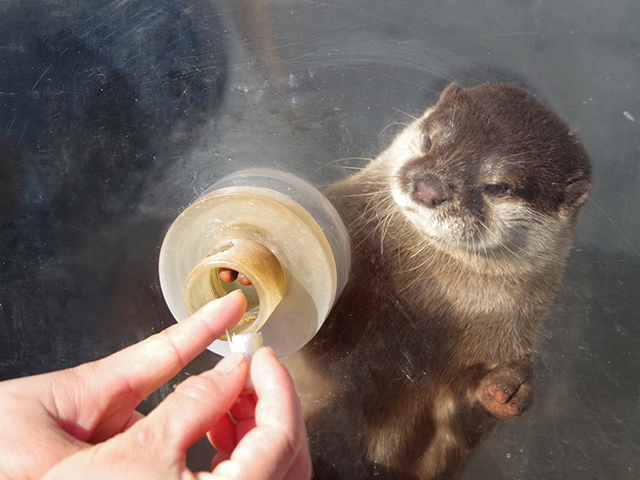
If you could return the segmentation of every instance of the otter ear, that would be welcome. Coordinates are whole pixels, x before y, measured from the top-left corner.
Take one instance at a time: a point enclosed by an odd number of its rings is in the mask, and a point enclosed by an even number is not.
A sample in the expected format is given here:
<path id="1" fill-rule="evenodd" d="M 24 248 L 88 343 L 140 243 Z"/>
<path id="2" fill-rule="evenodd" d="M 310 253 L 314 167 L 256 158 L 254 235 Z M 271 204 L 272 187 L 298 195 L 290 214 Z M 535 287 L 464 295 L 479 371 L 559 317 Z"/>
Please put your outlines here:
<path id="1" fill-rule="evenodd" d="M 588 200 L 591 190 L 591 185 L 589 181 L 585 179 L 578 180 L 568 183 L 565 189 L 565 198 L 561 208 L 563 210 L 567 213 L 575 213 Z"/>
<path id="2" fill-rule="evenodd" d="M 453 96 L 461 90 L 457 83 L 453 82 L 448 85 L 442 92 L 439 99 L 439 102 L 441 102 L 448 98 L 449 96 Z"/>

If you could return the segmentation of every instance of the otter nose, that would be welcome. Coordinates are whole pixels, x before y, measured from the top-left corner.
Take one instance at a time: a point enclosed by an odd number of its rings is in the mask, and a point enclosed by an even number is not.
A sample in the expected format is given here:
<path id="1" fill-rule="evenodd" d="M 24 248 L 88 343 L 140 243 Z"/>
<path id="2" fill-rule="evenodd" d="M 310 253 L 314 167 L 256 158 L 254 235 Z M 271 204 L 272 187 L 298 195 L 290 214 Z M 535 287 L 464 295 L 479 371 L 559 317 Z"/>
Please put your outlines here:
<path id="1" fill-rule="evenodd" d="M 413 181 L 413 191 L 412 195 L 415 200 L 430 208 L 434 208 L 444 203 L 449 200 L 450 192 L 450 188 L 443 182 L 432 176 L 424 176 Z"/>

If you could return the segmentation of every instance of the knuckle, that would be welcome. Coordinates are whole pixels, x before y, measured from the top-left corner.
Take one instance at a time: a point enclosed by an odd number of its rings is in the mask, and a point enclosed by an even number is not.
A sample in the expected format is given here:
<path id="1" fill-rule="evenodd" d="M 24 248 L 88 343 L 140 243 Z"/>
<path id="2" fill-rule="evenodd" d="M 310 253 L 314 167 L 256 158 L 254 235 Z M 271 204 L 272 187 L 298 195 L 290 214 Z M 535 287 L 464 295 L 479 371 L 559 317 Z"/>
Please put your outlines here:
<path id="1" fill-rule="evenodd" d="M 171 359 L 170 361 L 178 365 L 182 368 L 189 362 L 189 359 L 184 357 L 183 353 L 180 348 L 176 345 L 169 331 L 165 330 L 148 338 L 147 340 L 152 346 L 152 351 L 162 352 L 164 356 Z"/>
<path id="2" fill-rule="evenodd" d="M 216 381 L 210 378 L 200 375 L 190 377 L 178 385 L 174 393 L 174 394 L 194 400 L 198 402 L 209 403 L 212 398 L 221 396 L 223 392 L 222 386 Z"/>

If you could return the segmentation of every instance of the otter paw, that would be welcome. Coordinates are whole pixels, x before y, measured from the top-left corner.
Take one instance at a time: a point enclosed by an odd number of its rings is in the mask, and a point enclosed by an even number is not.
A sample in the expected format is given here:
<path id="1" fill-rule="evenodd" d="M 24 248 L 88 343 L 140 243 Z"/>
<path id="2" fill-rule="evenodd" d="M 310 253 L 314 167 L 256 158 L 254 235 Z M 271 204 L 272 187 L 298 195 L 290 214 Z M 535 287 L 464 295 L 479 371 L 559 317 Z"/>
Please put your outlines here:
<path id="1" fill-rule="evenodd" d="M 494 417 L 503 420 L 519 416 L 531 405 L 533 397 L 533 387 L 531 383 L 531 369 L 524 366 L 517 361 L 498 365 L 498 366 L 485 376 L 481 384 L 481 388 L 484 406 Z"/>

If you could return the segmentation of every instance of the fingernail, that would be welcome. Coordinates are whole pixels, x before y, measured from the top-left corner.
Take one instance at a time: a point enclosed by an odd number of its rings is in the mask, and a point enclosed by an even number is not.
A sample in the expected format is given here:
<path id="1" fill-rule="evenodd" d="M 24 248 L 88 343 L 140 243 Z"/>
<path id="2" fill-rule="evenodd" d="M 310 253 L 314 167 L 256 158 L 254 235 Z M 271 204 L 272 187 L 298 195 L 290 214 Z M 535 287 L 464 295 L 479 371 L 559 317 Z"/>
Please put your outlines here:
<path id="1" fill-rule="evenodd" d="M 223 373 L 230 374 L 234 372 L 239 366 L 245 358 L 243 354 L 238 352 L 239 353 L 233 353 L 225 357 L 216 365 L 215 370 L 219 371 Z"/>
<path id="2" fill-rule="evenodd" d="M 240 289 L 236 289 L 224 296 L 226 296 L 227 297 L 237 295 L 235 296 L 239 295 L 244 296 L 244 294 L 242 290 Z"/>
<path id="3" fill-rule="evenodd" d="M 273 349 L 271 347 L 267 346 L 263 348 L 265 348 L 269 351 L 274 358 L 279 361 L 279 359 L 277 355 Z"/>
<path id="4" fill-rule="evenodd" d="M 215 299 L 210 301 L 201 308 L 201 311 L 206 314 L 208 314 L 210 310 L 214 310 L 219 308 L 218 302 L 225 298 L 229 297 L 238 296 L 244 296 L 244 294 L 240 288 L 229 293 L 222 297 L 219 297 Z"/>

